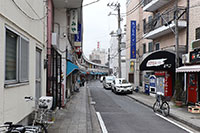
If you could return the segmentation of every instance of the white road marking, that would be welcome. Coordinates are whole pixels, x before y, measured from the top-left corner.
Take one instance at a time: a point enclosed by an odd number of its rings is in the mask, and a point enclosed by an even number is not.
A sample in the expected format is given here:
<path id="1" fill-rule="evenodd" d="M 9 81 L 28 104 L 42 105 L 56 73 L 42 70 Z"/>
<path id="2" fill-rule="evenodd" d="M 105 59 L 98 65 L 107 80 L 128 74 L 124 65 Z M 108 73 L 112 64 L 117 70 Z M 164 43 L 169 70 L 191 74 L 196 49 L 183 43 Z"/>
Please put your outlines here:
<path id="1" fill-rule="evenodd" d="M 156 115 L 162 118 L 175 125 L 179 127 L 180 128 L 181 128 L 186 131 L 190 133 L 194 133 L 194 132 L 184 127 L 177 123 L 176 123 L 173 121 L 157 113 L 155 113 Z"/>
<path id="2" fill-rule="evenodd" d="M 103 133 L 108 133 L 108 132 L 105 125 L 100 113 L 98 112 L 96 112 L 100 125 Z"/>

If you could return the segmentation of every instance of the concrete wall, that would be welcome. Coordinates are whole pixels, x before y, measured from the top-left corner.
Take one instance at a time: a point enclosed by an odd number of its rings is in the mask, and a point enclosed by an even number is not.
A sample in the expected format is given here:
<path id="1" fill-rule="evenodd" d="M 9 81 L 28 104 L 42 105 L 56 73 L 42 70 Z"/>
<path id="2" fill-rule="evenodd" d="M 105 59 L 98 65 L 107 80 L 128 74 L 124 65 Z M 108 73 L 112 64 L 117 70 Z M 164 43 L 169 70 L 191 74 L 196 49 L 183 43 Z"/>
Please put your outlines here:
<path id="1" fill-rule="evenodd" d="M 195 32 L 196 28 L 200 27 L 200 20 L 199 18 L 200 6 L 196 6 L 194 5 L 199 5 L 200 3 L 199 1 L 195 0 L 196 1 L 192 0 L 194 1 L 190 1 L 190 8 L 191 6 L 189 13 L 189 51 L 193 50 L 192 49 L 191 43 L 194 39 L 195 41 Z"/>
<path id="2" fill-rule="evenodd" d="M 7 121 L 11 121 L 15 123 L 19 122 L 24 118 L 30 113 L 31 113 L 35 104 L 32 102 L 26 103 L 24 99 L 25 96 L 31 96 L 35 97 L 35 74 L 36 66 L 35 68 L 36 47 L 42 49 L 42 72 L 41 70 L 42 76 L 42 95 L 46 95 L 46 71 L 43 66 L 44 66 L 43 62 L 46 57 L 46 48 L 45 43 L 46 39 L 45 35 L 46 28 L 43 26 L 46 24 L 45 9 L 46 11 L 45 4 L 42 0 L 28 1 L 34 10 L 37 12 L 38 16 L 34 14 L 34 13 L 27 3 L 24 1 L 15 1 L 16 3 L 29 17 L 26 16 L 17 7 L 12 1 L 5 0 L 1 0 L 0 5 L 0 63 L 0 71 L 1 75 L 0 76 L 0 124 Z M 25 84 L 14 85 L 11 87 L 4 87 L 5 67 L 5 28 L 6 26 L 10 28 L 19 34 L 24 36 L 29 39 L 29 82 Z M 36 19 L 44 17 L 44 19 L 38 20 L 34 20 L 29 18 L 36 18 Z"/>

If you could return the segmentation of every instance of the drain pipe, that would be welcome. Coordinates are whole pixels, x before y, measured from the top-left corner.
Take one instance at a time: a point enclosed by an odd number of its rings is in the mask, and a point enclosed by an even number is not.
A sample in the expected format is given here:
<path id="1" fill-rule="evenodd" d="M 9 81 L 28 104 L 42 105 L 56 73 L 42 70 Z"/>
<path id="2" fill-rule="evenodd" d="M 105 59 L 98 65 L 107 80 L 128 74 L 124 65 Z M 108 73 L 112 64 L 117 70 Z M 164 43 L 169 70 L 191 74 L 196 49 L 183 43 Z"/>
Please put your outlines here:
<path id="1" fill-rule="evenodd" d="M 190 0 L 187 0 L 187 8 L 186 12 L 187 18 L 187 22 L 186 35 L 186 53 L 190 52 L 189 51 L 188 49 L 189 43 L 189 14 L 190 4 Z"/>

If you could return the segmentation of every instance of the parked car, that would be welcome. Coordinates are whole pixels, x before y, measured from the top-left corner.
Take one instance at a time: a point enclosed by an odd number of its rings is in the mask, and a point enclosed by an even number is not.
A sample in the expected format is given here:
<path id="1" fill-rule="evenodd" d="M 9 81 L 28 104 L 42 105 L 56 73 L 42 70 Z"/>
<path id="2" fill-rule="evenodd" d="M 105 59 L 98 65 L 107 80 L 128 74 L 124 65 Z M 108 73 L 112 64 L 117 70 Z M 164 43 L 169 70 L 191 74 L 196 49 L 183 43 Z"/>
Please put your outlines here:
<path id="1" fill-rule="evenodd" d="M 114 80 L 113 81 L 112 85 L 111 90 L 116 93 L 131 93 L 131 95 L 133 91 L 133 87 L 132 84 L 128 82 L 125 78 L 117 78 Z"/>
<path id="2" fill-rule="evenodd" d="M 103 81 L 105 78 L 105 76 L 101 76 L 100 78 L 100 82 L 104 82 Z"/>
<path id="3" fill-rule="evenodd" d="M 111 87 L 111 85 L 113 81 L 115 78 L 114 76 L 105 76 L 105 79 L 103 81 L 103 87 L 106 89 L 110 89 Z"/>

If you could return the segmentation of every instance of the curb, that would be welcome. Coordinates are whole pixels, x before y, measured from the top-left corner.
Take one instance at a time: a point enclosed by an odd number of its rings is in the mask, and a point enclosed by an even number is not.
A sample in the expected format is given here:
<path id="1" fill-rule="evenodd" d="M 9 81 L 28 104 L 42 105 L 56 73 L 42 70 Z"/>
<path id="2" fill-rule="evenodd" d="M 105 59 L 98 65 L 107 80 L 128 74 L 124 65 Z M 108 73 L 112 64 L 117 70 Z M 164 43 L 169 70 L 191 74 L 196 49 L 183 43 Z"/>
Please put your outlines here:
<path id="1" fill-rule="evenodd" d="M 170 113 L 169 116 L 169 117 L 173 118 L 173 119 L 178 121 L 194 129 L 198 131 L 200 131 L 200 127 L 186 121 L 180 118 L 175 115 Z M 140 103 L 152 109 L 153 109 L 153 107 L 135 98 L 130 96 L 131 95 L 126 95 L 130 98 L 133 99 L 139 103 Z"/>
<path id="2" fill-rule="evenodd" d="M 90 91 L 90 88 L 87 87 L 87 84 L 86 86 L 88 97 L 88 101 L 90 112 L 90 116 L 92 131 L 92 133 L 102 133 L 102 131 L 100 125 L 100 124 L 97 117 L 96 112 L 94 105 L 95 104 L 91 104 L 92 101 L 93 103 Z"/>

